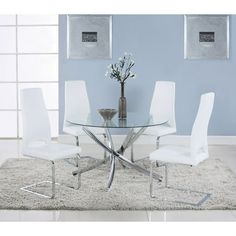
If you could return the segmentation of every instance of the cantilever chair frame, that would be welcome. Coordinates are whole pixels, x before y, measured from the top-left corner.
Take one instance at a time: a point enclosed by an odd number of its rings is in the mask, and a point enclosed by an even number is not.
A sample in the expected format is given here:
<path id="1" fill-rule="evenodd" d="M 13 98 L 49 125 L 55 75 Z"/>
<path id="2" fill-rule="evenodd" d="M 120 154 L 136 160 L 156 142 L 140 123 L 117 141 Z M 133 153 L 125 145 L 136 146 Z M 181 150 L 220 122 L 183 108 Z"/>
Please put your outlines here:
<path id="1" fill-rule="evenodd" d="M 187 192 L 201 194 L 204 196 L 196 203 L 193 203 L 185 201 L 180 200 L 171 201 L 173 202 L 182 204 L 189 205 L 196 207 L 199 207 L 205 202 L 209 199 L 212 194 L 210 193 L 193 190 L 181 188 L 175 188 L 168 185 L 168 171 L 170 164 L 165 163 L 165 164 L 160 165 L 157 167 L 164 167 L 164 188 L 173 189 L 171 190 L 176 190 L 184 192 Z M 149 183 L 150 197 L 152 198 L 156 198 L 153 192 L 153 166 L 157 165 L 156 164 L 156 161 L 151 161 L 150 164 L 150 172 Z M 188 167 L 192 167 L 191 165 Z"/>
<path id="2" fill-rule="evenodd" d="M 47 180 L 42 181 L 29 185 L 19 188 L 23 191 L 33 194 L 46 198 L 49 198 L 54 199 L 55 197 L 55 193 L 56 185 L 63 185 L 60 183 L 56 183 L 55 178 L 55 161 L 51 160 L 50 159 L 52 175 L 51 176 L 51 181 Z M 42 194 L 32 190 L 29 190 L 30 188 L 35 187 L 41 184 L 45 184 L 43 183 L 50 183 L 51 185 L 52 190 L 52 194 L 50 196 L 45 194 Z M 75 166 L 78 167 L 78 174 L 77 179 L 78 177 L 78 183 L 77 187 L 73 187 L 63 184 L 65 186 L 69 188 L 71 188 L 77 190 L 81 187 L 81 175 L 79 171 L 79 164 L 80 156 L 81 155 L 77 154 L 75 160 Z M 46 161 L 46 159 L 38 158 L 36 159 L 40 159 Z M 68 159 L 64 159 L 65 161 Z"/>

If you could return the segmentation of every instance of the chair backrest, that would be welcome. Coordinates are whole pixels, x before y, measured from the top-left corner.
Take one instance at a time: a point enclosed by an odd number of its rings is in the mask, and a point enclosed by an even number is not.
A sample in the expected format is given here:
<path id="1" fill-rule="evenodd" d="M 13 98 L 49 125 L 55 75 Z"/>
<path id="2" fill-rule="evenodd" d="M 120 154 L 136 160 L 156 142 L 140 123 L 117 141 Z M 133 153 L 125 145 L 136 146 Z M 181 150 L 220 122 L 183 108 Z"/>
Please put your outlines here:
<path id="1" fill-rule="evenodd" d="M 46 108 L 43 97 L 42 90 L 39 88 L 30 88 L 28 89 L 22 89 L 20 94 L 21 98 L 22 115 L 23 129 L 23 147 L 26 148 L 37 143 L 51 143 L 50 124 L 49 117 Z"/>
<path id="2" fill-rule="evenodd" d="M 203 160 L 207 158 L 208 158 L 209 154 L 208 153 L 208 146 L 207 137 L 209 121 L 212 113 L 214 103 L 214 99 L 215 95 L 212 91 L 211 93 L 207 93 L 202 95 L 201 98 L 200 103 L 195 121 L 192 129 L 191 138 L 191 156 L 196 159 Z"/>
<path id="3" fill-rule="evenodd" d="M 67 120 L 74 117 L 75 116 L 87 117 L 90 112 L 90 106 L 87 92 L 86 85 L 85 81 L 79 80 L 75 81 L 66 81 L 65 84 L 65 107 L 64 124 L 65 126 Z"/>
<path id="4" fill-rule="evenodd" d="M 169 126 L 176 128 L 175 115 L 175 82 L 167 81 L 157 81 L 155 85 L 155 87 L 151 104 L 150 110 L 150 114 L 156 119 L 161 122 L 168 120 Z"/>

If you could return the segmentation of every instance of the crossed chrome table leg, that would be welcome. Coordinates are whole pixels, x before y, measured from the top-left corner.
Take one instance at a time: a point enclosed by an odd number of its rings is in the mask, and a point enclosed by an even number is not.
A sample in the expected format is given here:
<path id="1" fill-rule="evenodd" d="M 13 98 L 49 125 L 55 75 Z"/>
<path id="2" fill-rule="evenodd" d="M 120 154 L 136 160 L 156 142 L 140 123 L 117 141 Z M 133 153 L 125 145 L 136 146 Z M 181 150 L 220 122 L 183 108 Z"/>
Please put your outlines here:
<path id="1" fill-rule="evenodd" d="M 84 132 L 105 150 L 109 153 L 109 156 L 111 164 L 111 168 L 107 187 L 110 188 L 112 184 L 115 172 L 115 163 L 116 159 L 123 163 L 124 165 L 134 169 L 148 176 L 150 175 L 150 171 L 147 170 L 134 163 L 128 159 L 123 156 L 124 152 L 142 133 L 145 129 L 145 127 L 141 128 L 137 133 L 134 133 L 133 129 L 131 129 L 119 150 L 115 151 L 113 141 L 110 132 L 109 128 L 106 128 L 107 141 L 107 145 L 98 139 L 87 127 L 83 127 Z M 157 180 L 162 181 L 162 177 L 159 175 L 155 173 L 153 173 L 153 178 Z M 72 173 L 74 174 L 74 175 L 78 173 L 76 171 Z"/>

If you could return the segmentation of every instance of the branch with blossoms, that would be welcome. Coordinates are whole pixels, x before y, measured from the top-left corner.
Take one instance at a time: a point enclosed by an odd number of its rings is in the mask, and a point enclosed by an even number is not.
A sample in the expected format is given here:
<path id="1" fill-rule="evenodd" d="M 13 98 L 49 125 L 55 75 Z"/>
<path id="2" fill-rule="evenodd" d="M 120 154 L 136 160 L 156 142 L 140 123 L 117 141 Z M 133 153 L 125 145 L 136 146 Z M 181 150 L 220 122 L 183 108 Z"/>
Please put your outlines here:
<path id="1" fill-rule="evenodd" d="M 130 70 L 132 69 L 135 64 L 133 60 L 131 59 L 132 55 L 133 54 L 124 53 L 124 56 L 119 58 L 118 62 L 113 64 L 110 64 L 107 68 L 107 70 L 105 76 L 107 78 L 116 79 L 118 82 L 123 83 L 129 78 L 135 78 L 136 76 L 137 75 Z"/>

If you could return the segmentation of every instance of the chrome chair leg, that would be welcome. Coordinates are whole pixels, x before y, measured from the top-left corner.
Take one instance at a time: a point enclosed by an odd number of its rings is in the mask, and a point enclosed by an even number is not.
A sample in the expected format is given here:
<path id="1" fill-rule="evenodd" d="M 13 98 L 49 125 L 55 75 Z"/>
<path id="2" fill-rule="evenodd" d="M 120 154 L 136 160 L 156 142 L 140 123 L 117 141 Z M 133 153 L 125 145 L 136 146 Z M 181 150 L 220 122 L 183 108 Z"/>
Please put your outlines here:
<path id="1" fill-rule="evenodd" d="M 157 136 L 156 141 L 156 149 L 159 149 L 160 143 L 160 138 L 161 137 Z M 158 162 L 157 160 L 156 162 L 156 167 L 160 167 L 159 163 Z"/>
<path id="2" fill-rule="evenodd" d="M 51 181 L 43 181 L 20 188 L 22 190 L 26 192 L 34 194 L 45 198 L 49 198 L 53 199 L 55 198 L 56 186 L 56 185 L 60 185 L 62 184 L 56 183 L 55 178 L 55 163 L 54 161 L 50 161 L 51 165 L 51 169 L 52 173 L 51 177 Z M 51 184 L 51 188 L 52 192 L 51 196 L 50 196 L 43 194 L 37 192 L 32 190 L 29 190 L 29 188 L 36 187 L 41 184 L 46 184 L 44 183 L 49 183 Z M 76 161 L 76 165 L 78 168 L 78 187 L 73 187 L 67 186 L 67 187 L 75 189 L 79 189 L 81 185 L 81 173 L 79 171 L 79 162 L 80 156 L 81 155 L 77 154 Z"/>
<path id="3" fill-rule="evenodd" d="M 165 180 L 165 184 L 164 188 L 167 188 L 180 191 L 187 191 L 192 193 L 196 193 L 204 195 L 197 203 L 193 203 L 184 201 L 180 201 L 176 200 L 172 201 L 172 202 L 189 205 L 196 207 L 200 207 L 203 203 L 207 201 L 208 197 L 209 199 L 211 195 L 211 193 L 203 192 L 187 189 L 180 188 L 176 188 L 168 186 L 168 164 L 164 164 L 164 168 L 165 168 L 164 172 L 165 172 L 164 176 Z M 153 177 L 152 179 L 153 173 L 153 165 L 152 167 L 153 162 L 150 162 L 150 196 L 151 198 L 155 198 L 155 195 L 153 193 Z M 168 201 L 166 198 L 163 200 Z"/>
<path id="4" fill-rule="evenodd" d="M 79 165 L 79 161 L 80 157 L 81 156 L 77 155 L 74 160 L 75 160 L 75 167 L 77 167 L 78 169 Z"/>
<path id="5" fill-rule="evenodd" d="M 168 188 L 168 164 L 163 165 L 165 166 L 165 178 L 164 176 L 165 180 L 165 187 Z"/>
<path id="6" fill-rule="evenodd" d="M 79 137 L 77 136 L 75 136 L 76 140 L 76 146 L 77 146 L 81 145 L 79 143 Z"/>
<path id="7" fill-rule="evenodd" d="M 78 185 L 76 189 L 79 189 L 81 186 L 81 174 L 79 168 L 79 164 L 80 156 L 78 153 L 76 157 L 77 163 L 76 164 L 78 165 L 76 165 L 78 169 L 78 174 L 77 179 L 78 177 Z"/>
<path id="8" fill-rule="evenodd" d="M 159 135 L 156 139 L 156 149 L 159 149 L 160 143 L 160 139 Z"/>
<path id="9" fill-rule="evenodd" d="M 54 161 L 50 161 L 51 163 L 51 168 L 52 172 L 51 181 L 43 181 L 33 184 L 25 186 L 21 188 L 19 188 L 23 191 L 37 195 L 45 198 L 49 198 L 54 199 L 55 197 L 55 187 L 56 185 L 60 185 L 60 184 L 55 182 L 55 165 Z M 36 187 L 41 184 L 45 184 L 46 183 L 50 183 L 51 185 L 52 194 L 50 196 L 43 194 L 37 192 L 32 190 L 29 190 L 29 188 L 34 187 Z"/>
<path id="10" fill-rule="evenodd" d="M 107 152 L 104 148 L 104 161 L 108 160 L 107 159 Z M 104 138 L 104 142 L 106 145 L 107 141 L 107 137 L 106 134 L 103 134 Z"/>
<path id="11" fill-rule="evenodd" d="M 81 175 L 82 174 L 78 173 L 78 185 L 77 189 L 79 189 L 81 186 Z"/>
<path id="12" fill-rule="evenodd" d="M 55 198 L 55 165 L 54 161 L 51 161 L 52 169 L 52 196 L 51 197 L 52 199 Z"/>
<path id="13" fill-rule="evenodd" d="M 150 162 L 150 170 L 149 183 L 150 197 L 153 198 L 154 198 L 153 191 L 153 162 Z"/>
<path id="14" fill-rule="evenodd" d="M 131 145 L 131 162 L 134 162 L 134 151 L 133 142 Z"/>

